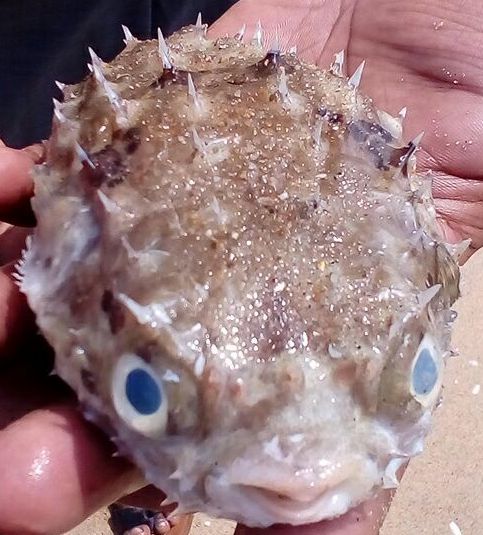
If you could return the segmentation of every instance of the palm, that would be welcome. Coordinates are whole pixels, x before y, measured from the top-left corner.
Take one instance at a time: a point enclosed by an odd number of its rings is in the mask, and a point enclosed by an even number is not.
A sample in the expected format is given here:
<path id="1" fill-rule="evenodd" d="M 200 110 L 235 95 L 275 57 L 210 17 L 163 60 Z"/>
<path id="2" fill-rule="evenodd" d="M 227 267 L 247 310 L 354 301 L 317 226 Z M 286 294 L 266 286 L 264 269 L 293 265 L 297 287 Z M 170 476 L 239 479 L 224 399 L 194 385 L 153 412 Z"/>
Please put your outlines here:
<path id="1" fill-rule="evenodd" d="M 351 74 L 362 60 L 367 60 L 361 89 L 373 98 L 381 109 L 394 113 L 407 105 L 408 117 L 405 126 L 405 136 L 411 138 L 422 130 L 426 131 L 419 157 L 421 171 L 432 171 L 434 182 L 433 192 L 443 229 L 449 242 L 471 237 L 474 249 L 483 245 L 483 155 L 477 139 L 483 128 L 483 29 L 483 5 L 477 0 L 432 0 L 425 2 L 414 0 L 330 0 L 323 1 L 298 0 L 276 1 L 242 0 L 214 25 L 214 31 L 219 33 L 234 32 L 242 21 L 253 27 L 259 17 L 266 30 L 267 39 L 271 39 L 278 33 L 283 46 L 298 45 L 300 56 L 325 68 L 331 61 L 334 53 L 341 49 L 347 51 L 347 69 Z"/>

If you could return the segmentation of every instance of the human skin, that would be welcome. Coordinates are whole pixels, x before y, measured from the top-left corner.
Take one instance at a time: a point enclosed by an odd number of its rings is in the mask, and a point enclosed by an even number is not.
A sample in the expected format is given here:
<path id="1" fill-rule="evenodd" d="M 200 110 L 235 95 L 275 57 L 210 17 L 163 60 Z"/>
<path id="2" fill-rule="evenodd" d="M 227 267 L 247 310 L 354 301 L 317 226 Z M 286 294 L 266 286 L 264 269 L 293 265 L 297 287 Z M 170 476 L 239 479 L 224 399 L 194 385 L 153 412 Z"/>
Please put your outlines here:
<path id="1" fill-rule="evenodd" d="M 297 46 L 301 56 L 326 68 L 336 51 L 347 50 L 347 70 L 350 75 L 362 60 L 367 60 L 361 90 L 374 98 L 379 107 L 395 114 L 404 106 L 409 107 L 404 133 L 409 140 L 422 130 L 426 131 L 418 157 L 420 171 L 433 173 L 433 192 L 442 229 L 448 240 L 453 242 L 470 237 L 473 251 L 483 245 L 483 154 L 479 142 L 483 126 L 483 4 L 477 0 L 357 0 L 284 0 L 241 0 L 211 27 L 212 34 L 235 33 L 245 21 L 248 36 L 260 18 L 265 29 L 267 44 L 278 34 L 282 46 Z M 63 533 L 101 506 L 116 500 L 142 484 L 138 473 L 125 461 L 112 455 L 113 449 L 100 432 L 85 422 L 78 413 L 73 397 L 57 378 L 48 375 L 49 356 L 41 354 L 39 338 L 32 338 L 34 320 L 11 277 L 11 264 L 18 252 L 25 233 L 14 227 L 0 236 L 0 260 L 5 264 L 0 271 L 0 458 L 0 534 L 17 535 Z M 28 202 L 33 188 L 27 171 L 42 155 L 36 147 L 22 151 L 0 148 L 0 220 L 26 225 L 33 221 Z M 339 519 L 301 528 L 279 526 L 263 530 L 237 528 L 244 534 L 371 535 L 377 533 L 390 497 L 384 494 Z M 137 504 L 154 509 L 160 503 L 160 492 L 146 489 L 130 498 Z"/>

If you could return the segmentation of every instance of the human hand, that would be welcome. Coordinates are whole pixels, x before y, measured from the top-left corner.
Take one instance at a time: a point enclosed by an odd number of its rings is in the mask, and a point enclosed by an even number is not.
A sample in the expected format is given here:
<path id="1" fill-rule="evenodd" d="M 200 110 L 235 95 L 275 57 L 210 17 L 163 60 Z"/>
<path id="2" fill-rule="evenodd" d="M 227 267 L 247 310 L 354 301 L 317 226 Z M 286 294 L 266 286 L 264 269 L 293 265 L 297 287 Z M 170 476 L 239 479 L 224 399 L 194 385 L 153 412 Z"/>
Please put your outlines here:
<path id="1" fill-rule="evenodd" d="M 278 27 L 281 43 L 298 44 L 300 55 L 325 67 L 331 62 L 333 53 L 343 48 L 348 51 L 348 70 L 352 73 L 363 58 L 368 62 L 362 88 L 381 108 L 393 113 L 406 105 L 409 109 L 406 131 L 409 139 L 423 129 L 427 132 L 420 154 L 420 169 L 434 171 L 436 201 L 443 229 L 451 241 L 471 236 L 475 249 L 483 242 L 483 213 L 480 208 L 483 186 L 478 174 L 483 156 L 479 154 L 476 140 L 481 128 L 481 108 L 478 97 L 483 88 L 483 78 L 478 72 L 477 43 L 483 43 L 483 25 L 479 6 L 474 2 L 465 2 L 465 12 L 457 13 L 458 1 L 416 3 L 410 0 L 402 4 L 396 0 L 308 1 L 242 0 L 214 25 L 213 32 L 234 34 L 245 21 L 252 30 L 259 17 L 267 30 L 268 43 Z M 22 369 L 6 361 L 0 390 L 5 398 L 0 401 L 0 460 L 9 460 L 2 468 L 2 485 L 0 489 L 0 531 L 8 534 L 51 533 L 63 532 L 103 504 L 113 501 L 139 483 L 138 474 L 123 460 L 111 457 L 112 450 L 107 441 L 78 415 L 74 401 L 56 379 L 38 371 L 36 363 L 23 359 Z M 8 269 L 2 268 L 0 291 L 0 354 L 13 354 L 33 325 L 27 307 L 7 273 Z M 262 531 L 282 533 L 366 535 L 376 533 L 388 500 L 385 494 L 377 500 L 355 509 L 341 519 L 303 528 L 280 527 Z M 20 206 L 29 218 L 27 198 L 32 191 L 26 170 L 31 163 L 17 153 L 13 163 L 5 164 L 6 149 L 0 149 L 0 219 L 18 217 Z M 140 504 L 150 507 L 159 502 L 159 494 L 144 493 Z M 14 257 L 16 240 L 11 240 L 8 257 Z M 20 326 L 13 339 L 5 317 L 10 325 Z M 253 534 L 258 531 L 239 527 L 240 532 Z M 457 85 L 447 73 L 458 73 Z M 458 31 L 458 42 L 451 36 Z"/>
<path id="2" fill-rule="evenodd" d="M 480 142 L 483 126 L 483 4 L 477 0 L 405 0 L 241 0 L 211 27 L 214 35 L 235 34 L 243 23 L 247 23 L 246 36 L 252 35 L 259 18 L 265 31 L 265 44 L 269 46 L 277 34 L 284 49 L 297 45 L 299 56 L 326 69 L 333 60 L 334 53 L 345 49 L 348 74 L 352 74 L 362 61 L 367 60 L 360 90 L 374 99 L 379 108 L 395 115 L 405 106 L 408 110 L 403 132 L 408 140 L 425 131 L 418 157 L 419 170 L 433 174 L 433 193 L 442 229 L 448 241 L 454 242 L 471 237 L 473 251 L 483 245 L 483 153 Z"/>
<path id="3" fill-rule="evenodd" d="M 111 457 L 114 449 L 100 432 L 84 421 L 77 409 L 75 399 L 58 378 L 49 375 L 52 359 L 44 343 L 35 333 L 34 319 L 12 276 L 13 264 L 23 245 L 27 229 L 4 226 L 0 239 L 0 469 L 3 478 L 0 487 L 0 533 L 11 535 L 47 534 L 64 533 L 100 507 L 114 501 L 132 488 L 138 488 L 141 481 L 139 475 L 126 460 Z M 32 187 L 29 171 L 33 164 L 41 158 L 41 147 L 34 147 L 21 151 L 6 148 L 2 146 L 0 150 L 0 220 L 26 225 L 34 223 L 29 204 Z"/>

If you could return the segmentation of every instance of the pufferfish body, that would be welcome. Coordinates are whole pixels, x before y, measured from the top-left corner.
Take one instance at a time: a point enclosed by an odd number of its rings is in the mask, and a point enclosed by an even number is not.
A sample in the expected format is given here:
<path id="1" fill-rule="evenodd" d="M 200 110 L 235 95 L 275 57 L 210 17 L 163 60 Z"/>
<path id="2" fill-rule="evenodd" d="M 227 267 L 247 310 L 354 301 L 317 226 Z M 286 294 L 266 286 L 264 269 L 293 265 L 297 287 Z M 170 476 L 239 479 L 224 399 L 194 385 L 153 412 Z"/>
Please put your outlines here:
<path id="1" fill-rule="evenodd" d="M 183 512 L 200 511 L 260 527 L 276 523 L 303 524 L 341 515 L 382 488 L 396 485 L 396 470 L 409 458 L 420 452 L 440 390 L 459 278 L 457 262 L 440 237 L 428 181 L 414 172 L 417 141 L 402 142 L 402 119 L 380 111 L 358 89 L 362 68 L 347 80 L 340 54 L 328 72 L 298 60 L 296 54 L 262 50 L 260 28 L 249 44 L 239 37 L 210 40 L 201 24 L 182 29 L 166 40 L 139 41 L 126 32 L 126 49 L 109 64 L 92 54 L 91 74 L 80 84 L 64 87 L 64 102 L 56 105 L 46 162 L 36 168 L 33 205 L 38 224 L 21 264 L 22 286 L 44 335 L 56 352 L 56 371 L 74 389 L 87 415 L 101 426 L 144 473 L 148 481 L 163 489 Z"/>

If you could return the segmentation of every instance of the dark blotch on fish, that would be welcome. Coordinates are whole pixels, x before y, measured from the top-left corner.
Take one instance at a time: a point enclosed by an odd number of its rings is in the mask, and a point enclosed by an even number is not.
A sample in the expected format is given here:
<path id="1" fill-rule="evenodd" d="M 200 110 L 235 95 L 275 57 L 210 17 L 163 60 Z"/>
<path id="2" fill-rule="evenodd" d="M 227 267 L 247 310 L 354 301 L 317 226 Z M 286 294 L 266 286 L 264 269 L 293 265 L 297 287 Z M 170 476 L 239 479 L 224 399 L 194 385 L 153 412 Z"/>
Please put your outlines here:
<path id="1" fill-rule="evenodd" d="M 162 89 L 168 84 L 176 83 L 184 85 L 187 85 L 188 81 L 188 72 L 171 68 L 167 69 L 165 68 L 162 73 L 150 86 L 155 88 Z"/>
<path id="2" fill-rule="evenodd" d="M 140 129 L 135 127 L 129 129 L 124 133 L 123 137 L 123 141 L 125 144 L 125 150 L 128 155 L 132 154 L 136 151 L 139 146 L 141 142 Z"/>
<path id="3" fill-rule="evenodd" d="M 95 394 L 97 392 L 96 385 L 96 380 L 92 372 L 85 368 L 82 368 L 80 373 L 82 382 L 85 388 L 90 392 Z"/>
<path id="4" fill-rule="evenodd" d="M 125 316 L 122 309 L 120 304 L 115 298 L 113 294 L 110 290 L 105 290 L 102 296 L 101 301 L 101 309 L 107 314 L 111 331 L 114 335 L 124 326 L 125 322 Z"/>
<path id="5" fill-rule="evenodd" d="M 294 71 L 294 68 L 287 62 L 286 58 L 282 55 L 280 51 L 273 51 L 269 51 L 263 59 L 257 63 L 257 67 L 258 71 L 267 73 L 265 74 L 276 73 L 281 68 L 279 67 L 284 67 L 287 74 L 289 74 Z"/>
<path id="6" fill-rule="evenodd" d="M 409 147 L 396 148 L 389 145 L 393 140 L 392 135 L 386 130 L 381 125 L 364 120 L 357 120 L 350 123 L 348 127 L 349 135 L 369 153 L 374 161 L 374 165 L 379 169 L 387 170 L 391 167 L 399 167 L 401 164 L 401 159 L 406 156 Z"/>
<path id="7" fill-rule="evenodd" d="M 91 164 L 87 163 L 83 163 L 82 177 L 87 184 L 95 188 L 100 188 L 104 183 L 110 188 L 123 181 L 124 173 L 123 158 L 119 151 L 112 146 L 109 146 L 104 149 L 96 153 L 89 155 L 89 159 Z"/>

